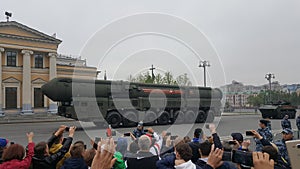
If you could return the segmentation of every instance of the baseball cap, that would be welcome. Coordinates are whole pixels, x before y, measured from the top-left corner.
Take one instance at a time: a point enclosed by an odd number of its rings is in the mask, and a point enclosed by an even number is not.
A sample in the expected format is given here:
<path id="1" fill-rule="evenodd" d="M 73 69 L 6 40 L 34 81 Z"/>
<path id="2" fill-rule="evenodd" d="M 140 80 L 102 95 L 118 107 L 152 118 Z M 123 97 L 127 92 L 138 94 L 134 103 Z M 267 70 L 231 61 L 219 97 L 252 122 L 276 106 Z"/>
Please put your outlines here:
<path id="1" fill-rule="evenodd" d="M 140 126 L 143 126 L 143 122 L 141 120 L 138 124 L 138 128 Z"/>
<path id="2" fill-rule="evenodd" d="M 233 139 L 233 140 L 237 140 L 239 142 L 243 142 L 243 135 L 240 133 L 232 133 L 231 135 Z"/>
<path id="3" fill-rule="evenodd" d="M 282 133 L 285 134 L 293 134 L 293 131 L 291 129 L 287 128 L 283 130 Z"/>
<path id="4" fill-rule="evenodd" d="M 6 147 L 6 146 L 8 142 L 8 140 L 3 138 L 0 138 L 0 146 L 1 148 Z"/>

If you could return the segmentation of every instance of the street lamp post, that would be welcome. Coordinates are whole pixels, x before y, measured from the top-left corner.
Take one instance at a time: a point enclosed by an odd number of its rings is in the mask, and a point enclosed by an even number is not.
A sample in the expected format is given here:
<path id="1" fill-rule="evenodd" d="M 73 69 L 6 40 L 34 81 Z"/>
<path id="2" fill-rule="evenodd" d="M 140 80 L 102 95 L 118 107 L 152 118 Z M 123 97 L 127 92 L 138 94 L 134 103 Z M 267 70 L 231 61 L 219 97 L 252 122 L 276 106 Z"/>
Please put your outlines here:
<path id="1" fill-rule="evenodd" d="M 265 76 L 265 77 L 269 82 L 269 101 L 267 102 L 271 102 L 271 97 L 272 85 L 272 81 L 271 83 L 272 79 L 276 78 L 275 77 L 274 74 L 270 73 L 267 73 Z"/>
<path id="2" fill-rule="evenodd" d="M 204 87 L 206 87 L 206 67 L 210 67 L 210 65 L 209 61 L 201 61 L 200 60 L 199 67 L 203 67 L 204 71 Z"/>

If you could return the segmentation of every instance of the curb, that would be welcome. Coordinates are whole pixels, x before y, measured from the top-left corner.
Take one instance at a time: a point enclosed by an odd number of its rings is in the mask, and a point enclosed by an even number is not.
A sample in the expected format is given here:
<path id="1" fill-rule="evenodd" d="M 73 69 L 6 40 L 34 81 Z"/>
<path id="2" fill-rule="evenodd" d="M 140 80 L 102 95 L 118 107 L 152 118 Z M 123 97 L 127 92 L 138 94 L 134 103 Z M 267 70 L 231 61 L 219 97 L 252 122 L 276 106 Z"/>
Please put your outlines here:
<path id="1" fill-rule="evenodd" d="M 253 112 L 234 112 L 230 113 L 222 113 L 221 116 L 233 116 L 248 115 L 260 115 L 260 113 L 256 112 L 257 113 Z"/>
<path id="2" fill-rule="evenodd" d="M 76 120 L 72 119 L 61 117 L 57 115 L 50 115 L 45 114 L 44 116 L 38 115 L 40 116 L 28 115 L 24 115 L 12 116 L 8 116 L 0 117 L 0 124 L 8 124 L 25 123 L 35 123 L 52 122 L 65 122 L 74 121 Z"/>

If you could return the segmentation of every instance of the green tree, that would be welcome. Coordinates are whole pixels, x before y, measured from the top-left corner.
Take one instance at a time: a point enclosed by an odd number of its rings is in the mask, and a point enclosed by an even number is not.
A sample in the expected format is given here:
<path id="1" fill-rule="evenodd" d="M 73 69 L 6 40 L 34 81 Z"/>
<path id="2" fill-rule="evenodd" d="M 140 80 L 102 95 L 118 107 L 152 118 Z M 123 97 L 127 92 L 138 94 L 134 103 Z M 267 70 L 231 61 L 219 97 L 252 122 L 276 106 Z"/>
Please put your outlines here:
<path id="1" fill-rule="evenodd" d="M 179 75 L 176 79 L 177 84 L 181 86 L 191 86 L 192 84 L 187 75 L 187 73 L 186 73 L 182 75 Z"/>
<path id="2" fill-rule="evenodd" d="M 164 75 L 163 80 L 164 84 L 175 85 L 177 84 L 176 80 L 174 79 L 172 73 L 170 72 L 166 72 Z"/>

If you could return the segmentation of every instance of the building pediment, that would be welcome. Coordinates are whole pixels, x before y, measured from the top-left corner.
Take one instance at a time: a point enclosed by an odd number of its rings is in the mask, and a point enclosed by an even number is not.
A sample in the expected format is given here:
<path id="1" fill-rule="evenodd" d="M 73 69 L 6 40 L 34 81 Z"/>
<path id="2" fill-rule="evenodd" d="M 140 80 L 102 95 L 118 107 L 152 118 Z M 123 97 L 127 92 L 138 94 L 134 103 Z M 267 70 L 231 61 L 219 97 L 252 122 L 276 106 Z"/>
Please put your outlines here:
<path id="1" fill-rule="evenodd" d="M 5 79 L 1 82 L 6 83 L 20 83 L 20 81 L 19 80 L 12 77 Z"/>
<path id="2" fill-rule="evenodd" d="M 34 80 L 33 79 L 32 84 L 44 84 L 48 82 L 40 78 L 38 78 Z"/>
<path id="3" fill-rule="evenodd" d="M 0 37 L 7 38 L 18 39 L 36 41 L 48 43 L 60 44 L 62 41 L 52 36 L 50 36 L 34 29 L 19 23 L 14 21 L 11 21 L 7 22 L 0 22 Z"/>

